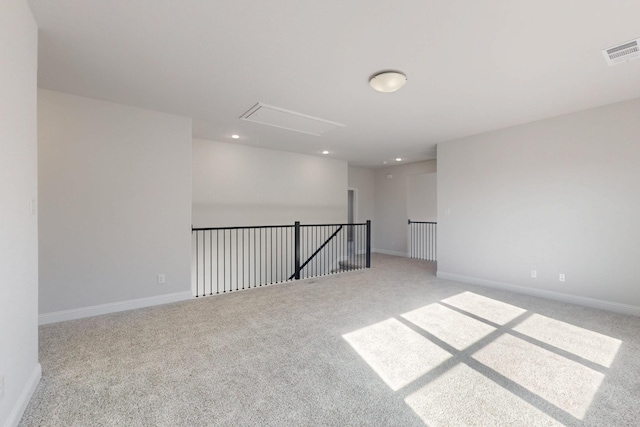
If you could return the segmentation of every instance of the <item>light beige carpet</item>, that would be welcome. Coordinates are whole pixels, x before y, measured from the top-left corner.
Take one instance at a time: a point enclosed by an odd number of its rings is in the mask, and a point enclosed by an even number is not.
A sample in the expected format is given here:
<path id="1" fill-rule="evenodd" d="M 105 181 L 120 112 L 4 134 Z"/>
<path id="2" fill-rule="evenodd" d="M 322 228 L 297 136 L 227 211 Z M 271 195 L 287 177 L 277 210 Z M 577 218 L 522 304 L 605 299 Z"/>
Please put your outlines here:
<path id="1" fill-rule="evenodd" d="M 49 325 L 40 328 L 40 355 L 43 378 L 20 424 L 24 426 L 451 426 L 475 425 L 496 426 L 640 426 L 640 318 L 622 315 L 441 280 L 434 277 L 434 266 L 427 262 L 380 255 L 373 256 L 373 269 L 231 293 L 163 306 Z"/>

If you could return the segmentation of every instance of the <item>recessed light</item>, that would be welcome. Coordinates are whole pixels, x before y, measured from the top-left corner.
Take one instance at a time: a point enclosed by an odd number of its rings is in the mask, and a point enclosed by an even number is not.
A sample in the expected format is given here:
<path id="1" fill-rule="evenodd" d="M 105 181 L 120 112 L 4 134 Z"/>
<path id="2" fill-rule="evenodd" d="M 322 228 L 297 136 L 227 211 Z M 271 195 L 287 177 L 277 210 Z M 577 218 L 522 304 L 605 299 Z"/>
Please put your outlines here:
<path id="1" fill-rule="evenodd" d="M 398 162 L 402 161 L 402 158 L 396 158 L 395 160 Z"/>
<path id="2" fill-rule="evenodd" d="M 325 150 L 321 152 L 323 153 L 322 154 L 326 155 L 329 154 L 329 151 Z"/>
<path id="3" fill-rule="evenodd" d="M 234 139 L 239 139 L 240 137 L 239 135 L 235 134 L 234 133 L 231 137 Z"/>
<path id="4" fill-rule="evenodd" d="M 405 85 L 407 78 L 405 74 L 398 71 L 384 71 L 376 74 L 371 77 L 369 81 L 370 86 L 377 91 L 385 93 L 389 93 L 397 91 Z"/>

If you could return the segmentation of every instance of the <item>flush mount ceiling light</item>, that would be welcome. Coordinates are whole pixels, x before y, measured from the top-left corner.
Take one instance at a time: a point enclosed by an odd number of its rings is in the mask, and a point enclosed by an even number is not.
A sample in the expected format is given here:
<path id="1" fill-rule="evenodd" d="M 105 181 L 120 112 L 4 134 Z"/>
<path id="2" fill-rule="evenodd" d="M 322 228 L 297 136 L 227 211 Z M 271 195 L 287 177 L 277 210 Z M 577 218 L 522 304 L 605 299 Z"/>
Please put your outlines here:
<path id="1" fill-rule="evenodd" d="M 376 74 L 371 77 L 369 81 L 370 86 L 377 91 L 385 93 L 389 93 L 394 92 L 398 90 L 404 86 L 407 80 L 406 75 L 398 71 L 384 71 Z"/>
<path id="2" fill-rule="evenodd" d="M 240 137 L 239 135 L 235 134 L 234 134 L 230 136 L 234 139 L 239 139 Z"/>
<path id="3" fill-rule="evenodd" d="M 402 158 L 396 158 L 395 161 L 400 162 L 402 161 Z"/>
<path id="4" fill-rule="evenodd" d="M 323 152 L 322 150 L 322 154 L 326 155 L 330 153 L 329 152 L 328 150 L 324 150 Z"/>

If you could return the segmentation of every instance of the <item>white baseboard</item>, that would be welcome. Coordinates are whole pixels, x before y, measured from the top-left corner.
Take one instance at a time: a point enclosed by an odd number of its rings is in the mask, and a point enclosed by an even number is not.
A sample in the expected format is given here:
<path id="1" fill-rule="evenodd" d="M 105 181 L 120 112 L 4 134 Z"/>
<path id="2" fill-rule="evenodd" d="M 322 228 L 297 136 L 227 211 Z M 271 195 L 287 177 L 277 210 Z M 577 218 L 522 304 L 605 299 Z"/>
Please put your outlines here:
<path id="1" fill-rule="evenodd" d="M 440 278 L 470 284 L 491 288 L 510 291 L 516 293 L 539 297 L 557 301 L 599 309 L 629 315 L 640 316 L 640 307 L 610 301 L 602 300 L 581 296 L 515 285 L 456 274 L 438 271 L 436 276 Z"/>
<path id="2" fill-rule="evenodd" d="M 41 365 L 37 363 L 28 381 L 20 395 L 18 400 L 5 423 L 5 427 L 16 427 L 19 423 L 29 402 L 31 399 L 41 379 Z"/>
<path id="3" fill-rule="evenodd" d="M 407 253 L 392 251 L 385 250 L 379 249 L 372 249 L 373 254 L 374 253 L 378 253 L 388 255 L 403 257 L 409 257 L 409 254 Z"/>
<path id="4" fill-rule="evenodd" d="M 162 295 L 119 302 L 92 306 L 49 313 L 39 314 L 39 325 L 43 325 L 53 323 L 95 316 L 112 313 L 147 307 L 187 300 L 194 297 L 191 291 L 182 292 Z"/>

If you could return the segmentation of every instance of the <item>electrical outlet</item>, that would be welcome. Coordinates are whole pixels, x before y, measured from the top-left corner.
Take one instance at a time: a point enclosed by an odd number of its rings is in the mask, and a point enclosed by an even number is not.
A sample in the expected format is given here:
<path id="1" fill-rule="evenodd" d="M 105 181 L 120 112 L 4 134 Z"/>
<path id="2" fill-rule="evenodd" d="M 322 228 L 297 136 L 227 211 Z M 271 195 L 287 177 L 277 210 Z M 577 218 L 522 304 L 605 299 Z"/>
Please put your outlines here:
<path id="1" fill-rule="evenodd" d="M 166 283 L 166 275 L 164 274 L 158 274 L 157 278 L 157 282 L 158 284 L 162 284 Z"/>
<path id="2" fill-rule="evenodd" d="M 0 376 L 0 401 L 3 399 L 4 395 L 4 376 Z"/>
<path id="3" fill-rule="evenodd" d="M 565 274 L 560 273 L 559 276 L 559 280 L 560 282 L 564 282 L 565 280 Z"/>
<path id="4" fill-rule="evenodd" d="M 531 278 L 537 278 L 537 270 L 531 270 Z"/>

